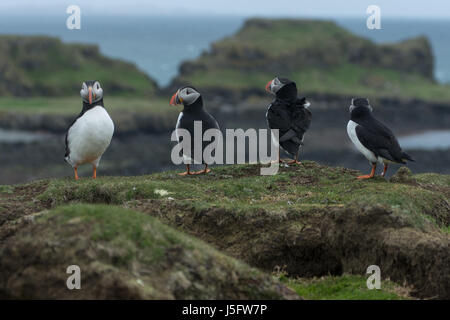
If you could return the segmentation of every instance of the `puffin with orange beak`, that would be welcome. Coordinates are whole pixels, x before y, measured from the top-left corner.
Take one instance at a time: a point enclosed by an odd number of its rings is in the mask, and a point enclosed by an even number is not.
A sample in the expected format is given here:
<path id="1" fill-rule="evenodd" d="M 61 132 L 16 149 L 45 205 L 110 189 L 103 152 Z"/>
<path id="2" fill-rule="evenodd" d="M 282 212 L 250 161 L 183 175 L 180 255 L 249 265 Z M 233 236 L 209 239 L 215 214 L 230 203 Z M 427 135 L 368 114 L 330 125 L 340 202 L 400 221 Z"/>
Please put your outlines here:
<path id="1" fill-rule="evenodd" d="M 194 135 L 195 132 L 194 127 L 195 123 L 200 122 L 201 126 L 202 153 L 206 146 L 210 144 L 209 142 L 205 142 L 202 138 L 205 132 L 210 129 L 220 129 L 218 124 L 214 117 L 204 110 L 202 95 L 192 86 L 186 86 L 179 89 L 172 97 L 170 101 L 170 105 L 174 106 L 182 104 L 184 109 L 180 112 L 176 126 L 177 139 L 179 143 L 182 143 L 181 135 L 179 133 L 179 129 L 183 129 L 188 131 L 190 135 L 190 150 L 183 149 L 183 157 L 186 164 L 186 172 L 180 173 L 181 176 L 207 173 L 211 172 L 204 158 L 200 159 L 194 158 L 197 156 L 194 152 L 194 140 L 199 138 Z M 199 163 L 203 163 L 205 166 L 204 170 L 194 172 L 190 170 L 190 165 L 195 161 Z M 218 142 L 213 140 L 212 144 L 216 144 Z"/>
<path id="2" fill-rule="evenodd" d="M 275 145 L 282 148 L 295 158 L 287 163 L 289 164 L 301 164 L 298 160 L 299 152 L 304 140 L 304 135 L 310 126 L 312 118 L 312 114 L 309 109 L 310 103 L 304 98 L 297 98 L 298 91 L 296 83 L 286 78 L 277 77 L 267 83 L 266 87 L 266 91 L 274 95 L 275 98 L 268 108 L 266 115 L 267 123 L 270 129 L 279 129 L 279 140 L 272 133 L 272 140 Z M 281 163 L 283 162 L 280 158 L 280 154 L 278 151 L 278 158 L 277 162 Z"/>
<path id="3" fill-rule="evenodd" d="M 103 90 L 100 85 L 99 81 L 85 81 L 82 85 L 80 93 L 83 104 L 82 111 L 70 126 L 66 134 L 65 141 L 65 161 L 73 167 L 75 175 L 75 179 L 78 180 L 78 166 L 85 164 L 92 164 L 93 168 L 93 178 L 97 178 L 97 169 L 102 156 L 110 144 L 114 131 L 114 126 L 113 122 L 105 108 L 103 100 Z"/>

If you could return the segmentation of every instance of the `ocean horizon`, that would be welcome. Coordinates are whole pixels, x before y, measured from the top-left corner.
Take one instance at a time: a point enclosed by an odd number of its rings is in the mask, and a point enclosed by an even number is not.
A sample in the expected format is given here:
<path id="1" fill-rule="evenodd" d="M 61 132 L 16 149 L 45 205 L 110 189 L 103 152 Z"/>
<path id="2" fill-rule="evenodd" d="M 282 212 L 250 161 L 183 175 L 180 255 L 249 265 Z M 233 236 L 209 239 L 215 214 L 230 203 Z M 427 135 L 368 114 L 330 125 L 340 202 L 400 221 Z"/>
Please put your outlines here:
<path id="1" fill-rule="evenodd" d="M 142 15 L 132 16 L 128 15 L 120 16 L 100 16 L 82 15 L 82 21 L 81 30 L 68 30 L 65 26 L 67 15 L 32 16 L 28 15 L 0 15 L 0 34 L 31 35 L 44 35 L 57 37 L 68 43 L 76 42 L 98 45 L 102 54 L 134 63 L 139 69 L 145 72 L 161 86 L 167 85 L 178 73 L 179 66 L 183 61 L 196 58 L 204 51 L 209 49 L 212 42 L 234 34 L 248 18 L 244 17 L 222 16 L 146 16 Z M 368 38 L 377 43 L 391 43 L 419 36 L 426 36 L 430 40 L 435 58 L 435 79 L 441 83 L 450 83 L 450 21 L 446 20 L 418 19 L 396 19 L 390 18 L 382 19 L 381 30 L 367 30 L 365 19 L 349 18 L 338 18 L 322 18 L 322 20 L 333 20 L 346 29 L 358 35 Z M 301 19 L 312 19 L 309 17 L 297 17 Z"/>

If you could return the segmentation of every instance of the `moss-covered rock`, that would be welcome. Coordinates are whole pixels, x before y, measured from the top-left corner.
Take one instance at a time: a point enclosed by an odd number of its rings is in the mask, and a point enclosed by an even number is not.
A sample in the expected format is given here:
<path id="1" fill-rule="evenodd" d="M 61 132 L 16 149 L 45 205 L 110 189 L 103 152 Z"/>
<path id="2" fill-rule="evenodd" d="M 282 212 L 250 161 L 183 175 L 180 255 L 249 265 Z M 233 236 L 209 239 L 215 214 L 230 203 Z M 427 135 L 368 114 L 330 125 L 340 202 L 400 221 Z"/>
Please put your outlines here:
<path id="1" fill-rule="evenodd" d="M 297 299 L 297 295 L 271 277 L 217 251 L 201 241 L 185 235 L 144 214 L 111 206 L 76 205 L 63 207 L 43 213 L 5 243 L 0 250 L 0 298 L 39 299 L 217 299 Z M 70 265 L 79 265 L 81 272 L 81 290 L 69 290 L 66 285 L 67 278 L 71 275 L 65 272 Z"/>

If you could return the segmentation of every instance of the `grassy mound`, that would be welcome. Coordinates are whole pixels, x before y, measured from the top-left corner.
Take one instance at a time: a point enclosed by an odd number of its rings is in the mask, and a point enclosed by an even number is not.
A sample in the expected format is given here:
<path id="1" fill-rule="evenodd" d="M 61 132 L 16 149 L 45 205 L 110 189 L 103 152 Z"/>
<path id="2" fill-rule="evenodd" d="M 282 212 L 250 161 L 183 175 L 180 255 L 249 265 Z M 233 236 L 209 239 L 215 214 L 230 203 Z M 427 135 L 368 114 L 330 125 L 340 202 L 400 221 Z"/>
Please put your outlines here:
<path id="1" fill-rule="evenodd" d="M 0 245 L 21 229 L 15 222 L 32 206 L 35 212 L 69 203 L 94 203 L 119 205 L 149 214 L 178 229 L 214 245 L 219 250 L 251 265 L 270 272 L 281 267 L 292 278 L 307 278 L 331 275 L 338 277 L 348 274 L 364 277 L 368 266 L 374 264 L 380 266 L 383 278 L 411 287 L 411 294 L 416 297 L 433 297 L 448 298 L 450 294 L 450 253 L 448 249 L 450 244 L 449 226 L 450 222 L 450 177 L 445 175 L 414 175 L 402 168 L 389 182 L 380 177 L 369 181 L 356 180 L 358 172 L 342 168 L 332 168 L 305 161 L 302 166 L 281 167 L 278 176 L 260 176 L 260 165 L 225 166 L 214 168 L 211 174 L 202 176 L 180 177 L 174 171 L 138 177 L 104 177 L 97 180 L 85 179 L 77 182 L 67 179 L 36 182 L 25 186 L 7 187 L 1 192 L 0 205 L 10 215 L 0 214 Z M 16 212 L 10 208 L 20 207 Z"/>
<path id="2" fill-rule="evenodd" d="M 110 206 L 77 205 L 61 207 L 44 213 L 6 242 L 0 251 L 2 258 L 0 262 L 0 298 L 100 299 L 275 299 L 298 298 L 295 294 L 269 276 L 249 267 L 245 264 L 224 255 L 202 242 L 172 229 L 145 214 Z M 66 270 L 69 265 L 78 265 L 81 270 L 81 290 L 68 290 L 66 286 L 67 277 Z"/>
<path id="3" fill-rule="evenodd" d="M 433 58 L 431 46 L 426 38 L 421 37 L 393 44 L 378 45 L 367 39 L 354 35 L 332 22 L 317 20 L 294 20 L 250 19 L 236 34 L 213 44 L 211 50 L 195 60 L 185 62 L 180 69 L 180 75 L 174 80 L 174 86 L 187 83 L 191 83 L 218 94 L 228 91 L 240 91 L 244 96 L 262 91 L 266 83 L 276 75 L 288 77 L 300 84 L 300 89 L 307 94 L 333 94 L 355 96 L 410 98 L 414 97 L 428 100 L 447 101 L 450 97 L 448 86 L 438 85 L 433 78 Z"/>
<path id="4" fill-rule="evenodd" d="M 156 83 L 132 64 L 118 60 L 108 58 L 100 54 L 98 47 L 93 45 L 71 44 L 65 44 L 56 38 L 32 36 L 0 36 L 0 70 L 2 70 L 0 77 L 0 95 L 25 97 L 36 96 L 71 96 L 80 91 L 82 81 L 95 79 L 100 81 L 106 93 L 112 94 L 148 96 L 156 91 Z"/>

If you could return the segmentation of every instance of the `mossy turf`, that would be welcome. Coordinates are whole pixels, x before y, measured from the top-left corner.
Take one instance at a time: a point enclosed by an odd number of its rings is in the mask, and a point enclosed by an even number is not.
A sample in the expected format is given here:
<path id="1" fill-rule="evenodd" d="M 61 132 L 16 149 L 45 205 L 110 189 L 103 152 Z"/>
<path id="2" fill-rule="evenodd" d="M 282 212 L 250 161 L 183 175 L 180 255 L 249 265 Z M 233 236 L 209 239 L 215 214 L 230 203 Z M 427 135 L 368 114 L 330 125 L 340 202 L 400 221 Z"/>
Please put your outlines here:
<path id="1" fill-rule="evenodd" d="M 398 300 L 409 299 L 408 295 L 404 288 L 401 288 L 396 284 L 388 280 L 382 280 L 380 289 L 368 289 L 365 277 L 354 275 L 344 275 L 342 276 L 325 276 L 320 278 L 306 279 L 295 279 L 284 277 L 281 278 L 282 283 L 284 283 L 305 299 L 310 300 Z"/>
<path id="2" fill-rule="evenodd" d="M 96 180 L 87 177 L 75 182 L 72 177 L 34 182 L 25 185 L 0 187 L 0 240 L 0 247 L 7 241 L 18 241 L 24 234 L 17 234 L 40 211 L 42 216 L 39 221 L 52 223 L 42 233 L 47 238 L 47 231 L 59 229 L 58 237 L 65 238 L 69 225 L 80 225 L 76 232 L 96 245 L 125 249 L 113 261 L 123 268 L 136 264 L 151 265 L 164 258 L 167 247 L 181 241 L 185 249 L 200 247 L 192 237 L 199 238 L 224 253 L 267 272 L 271 272 L 280 266 L 285 266 L 290 278 L 286 280 L 288 285 L 307 299 L 395 299 L 403 296 L 401 287 L 385 282 L 384 290 L 367 292 L 364 288 L 364 273 L 368 265 L 376 263 L 383 269 L 383 277 L 414 288 L 414 297 L 448 297 L 449 291 L 444 283 L 448 283 L 448 234 L 450 210 L 448 176 L 431 174 L 413 175 L 404 167 L 389 181 L 380 177 L 370 180 L 357 180 L 359 172 L 343 168 L 332 168 L 308 161 L 299 166 L 281 166 L 278 174 L 273 176 L 260 176 L 261 165 L 237 165 L 213 167 L 211 174 L 183 177 L 172 171 L 137 177 L 100 177 Z M 46 209 L 52 209 L 51 214 L 41 212 Z M 161 222 L 166 223 L 177 230 L 164 226 Z M 322 280 L 310 279 L 325 276 Z"/>
<path id="3" fill-rule="evenodd" d="M 329 207 L 342 207 L 353 203 L 362 207 L 373 204 L 386 205 L 420 229 L 432 225 L 446 228 L 449 219 L 434 214 L 439 206 L 446 201 L 445 188 L 437 190 L 415 185 L 399 183 L 392 183 L 380 177 L 370 180 L 356 180 L 358 172 L 342 168 L 332 168 L 305 161 L 301 166 L 281 167 L 279 174 L 272 176 L 261 176 L 259 165 L 246 165 L 224 166 L 214 168 L 211 174 L 188 177 L 180 177 L 174 172 L 157 173 L 150 176 L 130 177 L 102 177 L 97 180 L 85 179 L 74 181 L 70 178 L 49 181 L 46 191 L 38 197 L 42 202 L 57 205 L 69 202 L 80 202 L 122 204 L 129 201 L 143 199 L 157 199 L 165 201 L 174 201 L 178 204 L 183 204 L 199 209 L 221 208 L 231 210 L 240 216 L 252 215 L 263 209 L 273 215 L 283 215 L 290 212 L 309 211 Z M 435 180 L 439 181 L 448 179 L 444 177 Z M 428 179 L 424 185 L 430 184 Z M 418 179 L 424 179 L 422 174 Z"/>
<path id="4" fill-rule="evenodd" d="M 0 247 L 0 252 L 4 258 L 0 263 L 0 297 L 6 298 L 65 299 L 298 299 L 297 295 L 282 285 L 270 275 L 261 272 L 237 260 L 224 255 L 202 241 L 188 236 L 165 225 L 149 215 L 118 207 L 101 205 L 72 205 L 57 208 L 33 218 L 33 222 L 18 233 L 16 237 Z M 82 290 L 69 291 L 65 286 L 65 269 L 74 263 L 80 267 L 82 274 Z M 16 272 L 22 272 L 22 277 L 16 277 Z"/>

